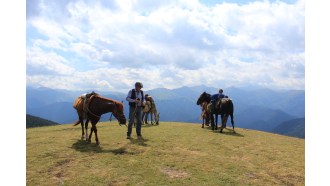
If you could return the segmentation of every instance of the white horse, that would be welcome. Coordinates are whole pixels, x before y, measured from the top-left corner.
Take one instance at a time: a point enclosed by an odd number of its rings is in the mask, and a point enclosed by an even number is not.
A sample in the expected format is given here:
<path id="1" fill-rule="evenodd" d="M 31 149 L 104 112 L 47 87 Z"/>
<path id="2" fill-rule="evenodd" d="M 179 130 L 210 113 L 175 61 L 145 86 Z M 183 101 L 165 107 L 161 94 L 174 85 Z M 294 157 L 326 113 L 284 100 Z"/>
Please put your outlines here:
<path id="1" fill-rule="evenodd" d="M 147 118 L 150 113 L 151 115 L 151 124 L 155 124 L 158 125 L 159 123 L 159 117 L 160 113 L 158 113 L 155 102 L 154 101 L 151 96 L 148 96 L 146 99 L 146 104 L 143 110 L 144 113 L 143 114 L 145 118 L 144 118 L 146 123 L 147 122 Z M 155 119 L 153 121 L 153 115 Z"/>

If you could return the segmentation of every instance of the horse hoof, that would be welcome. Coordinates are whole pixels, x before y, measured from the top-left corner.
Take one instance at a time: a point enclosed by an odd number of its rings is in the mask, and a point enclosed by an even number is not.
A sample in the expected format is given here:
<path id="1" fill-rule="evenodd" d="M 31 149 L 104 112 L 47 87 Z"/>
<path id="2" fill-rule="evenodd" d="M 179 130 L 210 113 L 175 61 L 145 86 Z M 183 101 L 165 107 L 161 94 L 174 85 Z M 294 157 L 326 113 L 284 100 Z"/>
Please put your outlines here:
<path id="1" fill-rule="evenodd" d="M 99 147 L 100 144 L 97 140 L 96 145 L 98 145 Z"/>
<path id="2" fill-rule="evenodd" d="M 81 137 L 81 140 L 84 140 L 84 137 Z"/>

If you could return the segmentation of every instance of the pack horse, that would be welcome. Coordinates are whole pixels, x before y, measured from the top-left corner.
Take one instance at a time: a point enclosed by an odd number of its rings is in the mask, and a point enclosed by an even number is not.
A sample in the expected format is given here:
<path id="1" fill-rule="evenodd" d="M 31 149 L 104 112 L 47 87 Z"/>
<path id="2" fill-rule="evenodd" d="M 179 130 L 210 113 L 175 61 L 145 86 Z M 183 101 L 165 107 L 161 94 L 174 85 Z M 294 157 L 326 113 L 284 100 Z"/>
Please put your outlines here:
<path id="1" fill-rule="evenodd" d="M 96 93 L 92 92 L 92 93 L 80 96 L 76 99 L 73 105 L 77 112 L 79 119 L 74 125 L 75 126 L 80 123 L 82 128 L 82 134 L 81 138 L 84 139 L 86 136 L 86 141 L 90 143 L 92 135 L 93 131 L 95 135 L 96 144 L 100 144 L 97 134 L 97 129 L 96 125 L 100 119 L 103 114 L 111 112 L 114 116 L 119 122 L 119 124 L 126 124 L 126 118 L 124 114 L 124 108 L 123 103 L 112 99 L 103 97 Z M 88 137 L 88 122 L 91 121 L 92 127 Z M 84 119 L 87 121 L 84 123 Z M 85 126 L 85 131 L 84 129 Z"/>
<path id="2" fill-rule="evenodd" d="M 233 118 L 234 106 L 232 100 L 228 98 L 220 98 L 217 102 L 215 108 L 213 108 L 211 101 L 211 95 L 205 92 L 203 92 L 199 97 L 196 103 L 197 105 L 201 105 L 207 103 L 207 106 L 206 113 L 209 117 L 211 120 L 211 124 L 212 130 L 217 130 L 218 128 L 218 115 L 221 115 L 221 119 L 222 123 L 220 130 L 221 133 L 225 127 L 226 129 L 226 124 L 229 116 L 230 116 L 233 129 L 234 134 L 235 133 L 234 122 Z M 215 116 L 215 123 L 214 120 L 214 114 Z"/>

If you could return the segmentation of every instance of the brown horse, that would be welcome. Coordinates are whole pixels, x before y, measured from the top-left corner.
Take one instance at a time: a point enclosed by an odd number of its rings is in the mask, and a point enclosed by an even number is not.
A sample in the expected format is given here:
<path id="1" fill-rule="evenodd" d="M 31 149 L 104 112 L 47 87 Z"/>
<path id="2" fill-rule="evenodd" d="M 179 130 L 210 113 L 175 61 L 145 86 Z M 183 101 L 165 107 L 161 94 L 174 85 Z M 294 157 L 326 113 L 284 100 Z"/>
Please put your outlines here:
<path id="1" fill-rule="evenodd" d="M 202 103 L 201 106 L 202 112 L 200 118 L 202 121 L 202 128 L 204 128 L 204 122 L 206 126 L 209 126 L 209 114 L 207 112 L 207 107 L 208 103 L 206 101 Z"/>
<path id="2" fill-rule="evenodd" d="M 92 132 L 93 134 L 94 131 L 95 135 L 96 144 L 100 144 L 98 138 L 96 125 L 99 120 L 103 114 L 111 112 L 119 122 L 119 124 L 126 124 L 126 118 L 124 114 L 124 108 L 123 103 L 107 98 L 101 96 L 97 94 L 95 94 L 90 97 L 87 104 L 87 116 L 85 124 L 86 134 L 86 141 L 91 142 Z M 78 97 L 75 102 L 73 106 L 77 111 L 79 119 L 74 125 L 75 126 L 81 123 L 82 129 L 82 136 L 81 138 L 83 139 L 85 135 L 84 132 L 84 125 L 83 121 L 85 117 L 84 116 L 84 102 L 81 97 Z M 91 121 L 92 126 L 90 134 L 88 138 L 87 140 L 88 133 L 87 128 L 88 130 L 88 122 Z"/>

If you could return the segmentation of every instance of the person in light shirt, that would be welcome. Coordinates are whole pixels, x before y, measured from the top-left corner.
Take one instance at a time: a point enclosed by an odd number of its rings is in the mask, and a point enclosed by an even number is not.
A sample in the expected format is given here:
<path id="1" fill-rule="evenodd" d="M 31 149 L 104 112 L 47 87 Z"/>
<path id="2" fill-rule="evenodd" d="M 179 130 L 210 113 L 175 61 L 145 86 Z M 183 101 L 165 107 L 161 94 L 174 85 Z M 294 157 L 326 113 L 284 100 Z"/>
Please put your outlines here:
<path id="1" fill-rule="evenodd" d="M 129 105 L 129 121 L 127 133 L 127 139 L 131 139 L 132 127 L 136 116 L 136 122 L 137 120 L 136 127 L 136 133 L 138 137 L 138 138 L 142 138 L 141 130 L 142 122 L 142 108 L 145 104 L 145 100 L 143 91 L 141 89 L 143 88 L 143 84 L 140 82 L 136 82 L 135 84 L 135 88 L 129 91 L 127 96 L 126 99 L 128 101 Z"/>

